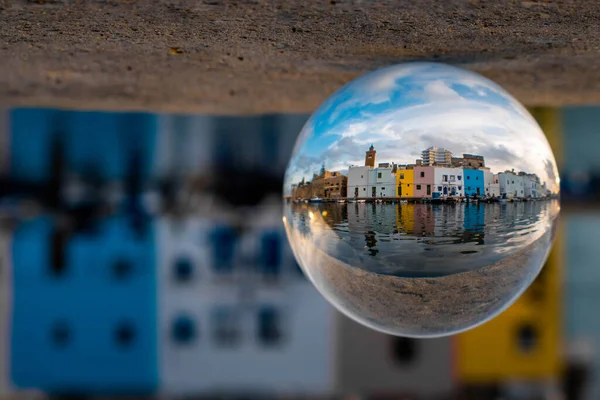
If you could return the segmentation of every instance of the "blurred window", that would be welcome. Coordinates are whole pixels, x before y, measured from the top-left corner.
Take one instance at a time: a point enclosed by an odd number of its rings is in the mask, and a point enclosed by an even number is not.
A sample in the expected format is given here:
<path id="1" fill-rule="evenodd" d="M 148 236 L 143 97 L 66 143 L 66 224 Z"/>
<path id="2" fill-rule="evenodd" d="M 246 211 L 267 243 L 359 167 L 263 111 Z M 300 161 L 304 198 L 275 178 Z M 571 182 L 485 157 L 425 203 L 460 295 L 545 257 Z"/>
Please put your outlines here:
<path id="1" fill-rule="evenodd" d="M 261 343 L 265 345 L 271 346 L 279 344 L 282 338 L 281 325 L 281 317 L 279 312 L 273 306 L 265 306 L 258 312 L 258 336 Z"/>
<path id="2" fill-rule="evenodd" d="M 525 353 L 529 353 L 535 350 L 538 344 L 539 338 L 539 332 L 533 325 L 529 323 L 525 323 L 518 328 L 516 333 L 516 337 L 517 345 L 520 350 Z"/>
<path id="3" fill-rule="evenodd" d="M 114 277 L 118 280 L 124 280 L 132 275 L 134 270 L 133 263 L 129 260 L 123 258 L 116 260 L 113 264 L 113 273 Z"/>
<path id="4" fill-rule="evenodd" d="M 196 339 L 198 334 L 196 325 L 192 318 L 185 315 L 178 316 L 173 322 L 171 329 L 171 335 L 172 339 L 176 344 L 183 345 L 187 345 L 193 343 Z"/>
<path id="5" fill-rule="evenodd" d="M 212 242 L 213 254 L 213 269 L 219 273 L 231 273 L 233 270 L 234 255 L 237 238 L 236 232 L 231 227 L 222 227 L 215 229 L 210 237 Z"/>
<path id="6" fill-rule="evenodd" d="M 114 333 L 114 339 L 117 345 L 123 349 L 131 347 L 135 341 L 136 331 L 135 333 L 135 328 L 132 323 L 128 322 L 122 322 L 116 326 Z"/>
<path id="7" fill-rule="evenodd" d="M 212 327 L 212 334 L 214 343 L 220 347 L 231 347 L 239 343 L 241 335 L 240 328 L 240 316 L 237 310 L 230 306 L 219 306 L 213 310 L 211 323 Z"/>
<path id="8" fill-rule="evenodd" d="M 393 357 L 396 362 L 402 364 L 409 364 L 415 361 L 417 356 L 417 343 L 418 343 L 415 339 L 400 337 L 393 337 Z"/>
<path id="9" fill-rule="evenodd" d="M 59 321 L 54 324 L 51 330 L 51 339 L 54 345 L 57 347 L 63 348 L 67 346 L 71 340 L 72 336 L 71 329 L 66 321 Z"/>
<path id="10" fill-rule="evenodd" d="M 173 272 L 174 278 L 177 282 L 182 283 L 188 282 L 193 279 L 194 273 L 194 266 L 192 262 L 189 258 L 185 257 L 180 257 L 175 260 L 173 267 Z"/>
<path id="11" fill-rule="evenodd" d="M 277 232 L 270 232 L 263 235 L 262 239 L 260 257 L 260 267 L 265 276 L 272 277 L 277 277 L 280 273 L 282 254 L 282 242 L 280 234 Z"/>

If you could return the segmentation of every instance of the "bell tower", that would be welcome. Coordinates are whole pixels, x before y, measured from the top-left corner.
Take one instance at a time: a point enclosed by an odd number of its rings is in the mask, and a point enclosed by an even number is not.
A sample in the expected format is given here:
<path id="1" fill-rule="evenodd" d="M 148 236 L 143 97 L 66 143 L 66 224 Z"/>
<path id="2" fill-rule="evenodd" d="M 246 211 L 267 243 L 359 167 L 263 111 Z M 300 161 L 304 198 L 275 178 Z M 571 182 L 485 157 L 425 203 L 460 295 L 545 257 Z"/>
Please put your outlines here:
<path id="1" fill-rule="evenodd" d="M 366 153 L 365 164 L 365 166 L 370 166 L 368 167 L 375 168 L 376 152 L 374 148 L 372 144 L 369 149 Z"/>

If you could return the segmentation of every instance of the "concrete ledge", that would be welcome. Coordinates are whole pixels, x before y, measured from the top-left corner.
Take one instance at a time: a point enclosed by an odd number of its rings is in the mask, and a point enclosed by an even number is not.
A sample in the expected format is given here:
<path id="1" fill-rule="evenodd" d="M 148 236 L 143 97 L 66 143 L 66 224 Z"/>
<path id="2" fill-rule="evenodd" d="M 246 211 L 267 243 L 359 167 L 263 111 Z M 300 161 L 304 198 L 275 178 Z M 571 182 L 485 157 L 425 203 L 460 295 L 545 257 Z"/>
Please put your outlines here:
<path id="1" fill-rule="evenodd" d="M 600 3 L 586 0 L 566 0 L 561 2 L 473 0 L 370 1 L 358 0 L 291 1 L 275 0 L 95 0 L 0 0 L 0 105 L 43 106 L 121 110 L 147 110 L 222 114 L 285 113 L 304 113 L 313 111 L 327 96 L 354 77 L 370 70 L 397 62 L 415 60 L 435 60 L 464 66 L 492 78 L 528 105 L 551 105 L 600 103 Z"/>

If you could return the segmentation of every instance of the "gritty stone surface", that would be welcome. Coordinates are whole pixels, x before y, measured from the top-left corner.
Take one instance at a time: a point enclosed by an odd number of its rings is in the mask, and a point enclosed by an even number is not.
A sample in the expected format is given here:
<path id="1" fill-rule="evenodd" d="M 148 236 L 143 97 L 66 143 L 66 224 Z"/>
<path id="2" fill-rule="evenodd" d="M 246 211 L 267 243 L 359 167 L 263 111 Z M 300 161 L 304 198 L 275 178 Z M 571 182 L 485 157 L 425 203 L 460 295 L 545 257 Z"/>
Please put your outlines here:
<path id="1" fill-rule="evenodd" d="M 527 105 L 556 105 L 600 102 L 600 2 L 583 0 L 543 1 L 449 0 L 394 1 L 340 0 L 325 1 L 243 0 L 0 0 L 0 107 L 13 105 L 230 114 L 290 112 L 311 112 L 334 91 L 353 78 L 370 70 L 402 61 L 429 60 L 461 65 L 495 80 Z"/>

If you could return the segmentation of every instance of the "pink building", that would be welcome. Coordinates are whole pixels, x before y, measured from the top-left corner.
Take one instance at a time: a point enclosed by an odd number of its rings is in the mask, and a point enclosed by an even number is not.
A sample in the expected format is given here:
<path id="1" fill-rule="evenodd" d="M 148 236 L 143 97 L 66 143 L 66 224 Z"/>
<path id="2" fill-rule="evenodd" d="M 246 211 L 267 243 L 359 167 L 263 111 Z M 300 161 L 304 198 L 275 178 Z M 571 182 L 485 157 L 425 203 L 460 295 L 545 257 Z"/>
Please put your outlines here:
<path id="1" fill-rule="evenodd" d="M 414 171 L 414 186 L 415 184 L 414 195 L 416 197 L 430 197 L 433 190 L 434 180 L 434 167 L 428 166 L 415 166 Z"/>

